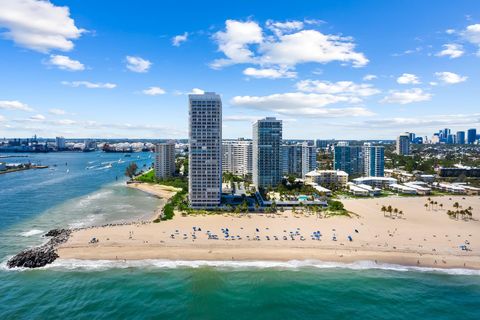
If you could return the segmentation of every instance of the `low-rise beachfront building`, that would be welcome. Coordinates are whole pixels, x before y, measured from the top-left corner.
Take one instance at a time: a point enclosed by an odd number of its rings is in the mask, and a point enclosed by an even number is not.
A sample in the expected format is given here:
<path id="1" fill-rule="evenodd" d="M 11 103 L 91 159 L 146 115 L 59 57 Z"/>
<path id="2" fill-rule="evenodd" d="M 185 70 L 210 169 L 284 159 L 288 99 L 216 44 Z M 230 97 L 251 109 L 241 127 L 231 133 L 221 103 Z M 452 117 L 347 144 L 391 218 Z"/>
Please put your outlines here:
<path id="1" fill-rule="evenodd" d="M 417 191 L 416 189 L 405 185 L 397 184 L 392 184 L 388 186 L 390 189 L 398 193 L 405 194 L 417 195 Z"/>
<path id="2" fill-rule="evenodd" d="M 418 195 L 429 195 L 431 192 L 431 188 L 428 187 L 426 183 L 418 181 L 414 182 L 405 183 L 405 185 L 416 190 Z"/>
<path id="3" fill-rule="evenodd" d="M 415 175 L 404 170 L 396 169 L 384 169 L 385 177 L 395 178 L 399 180 L 401 182 L 406 182 L 415 180 Z"/>
<path id="4" fill-rule="evenodd" d="M 433 183 L 435 180 L 435 175 L 429 174 L 422 174 L 418 176 L 418 179 L 421 181 L 428 183 Z"/>
<path id="5" fill-rule="evenodd" d="M 349 192 L 355 196 L 375 196 L 380 195 L 381 191 L 381 189 L 364 184 L 357 184 L 350 182 L 347 185 Z"/>
<path id="6" fill-rule="evenodd" d="M 317 170 L 309 172 L 305 176 L 305 183 L 313 183 L 325 187 L 335 186 L 337 188 L 343 188 L 347 185 L 348 181 L 348 173 L 338 170 Z"/>
<path id="7" fill-rule="evenodd" d="M 397 179 L 388 177 L 375 177 L 371 176 L 369 177 L 362 177 L 354 179 L 353 182 L 354 184 L 359 185 L 363 184 L 376 187 L 379 188 L 388 188 L 389 185 L 397 183 Z"/>
<path id="8" fill-rule="evenodd" d="M 466 184 L 467 183 L 454 183 L 452 184 L 463 188 L 468 195 L 480 195 L 480 188 L 471 186 Z"/>
<path id="9" fill-rule="evenodd" d="M 467 193 L 465 189 L 461 186 L 453 184 L 447 183 L 433 183 L 432 186 L 432 188 L 439 190 L 456 194 L 465 194 Z"/>

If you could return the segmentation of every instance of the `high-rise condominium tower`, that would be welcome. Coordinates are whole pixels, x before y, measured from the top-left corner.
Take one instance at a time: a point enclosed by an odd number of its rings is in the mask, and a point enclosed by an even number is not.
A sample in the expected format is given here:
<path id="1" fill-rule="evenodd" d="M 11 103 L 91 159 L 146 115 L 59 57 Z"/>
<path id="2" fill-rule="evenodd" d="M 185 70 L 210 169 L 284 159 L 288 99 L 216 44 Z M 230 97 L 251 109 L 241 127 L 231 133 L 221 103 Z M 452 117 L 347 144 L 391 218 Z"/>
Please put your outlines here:
<path id="1" fill-rule="evenodd" d="M 363 148 L 364 162 L 364 171 L 365 176 L 382 177 L 384 176 L 384 146 L 374 146 L 369 143 L 365 143 Z"/>
<path id="2" fill-rule="evenodd" d="M 212 208 L 220 205 L 221 201 L 222 161 L 222 104 L 220 96 L 212 92 L 206 92 L 203 94 L 189 94 L 189 196 L 190 206 L 194 208 Z"/>
<path id="3" fill-rule="evenodd" d="M 355 176 L 359 176 L 364 174 L 364 169 L 363 150 L 362 146 L 349 146 L 347 142 L 339 142 L 334 149 L 334 169 L 344 171 L 350 175 Z"/>
<path id="4" fill-rule="evenodd" d="M 252 174 L 252 140 L 238 139 L 236 140 L 224 140 L 222 146 L 223 160 L 222 162 L 223 172 L 229 172 L 238 175 L 243 176 L 247 176 Z"/>
<path id="5" fill-rule="evenodd" d="M 396 142 L 396 153 L 399 155 L 409 155 L 410 153 L 410 137 L 409 133 L 405 133 L 398 136 Z"/>
<path id="6" fill-rule="evenodd" d="M 160 179 L 168 178 L 173 176 L 175 172 L 175 143 L 172 141 L 168 141 L 170 142 L 155 144 L 155 176 Z"/>
<path id="7" fill-rule="evenodd" d="M 456 136 L 456 144 L 465 144 L 465 132 L 463 131 L 457 131 Z"/>
<path id="8" fill-rule="evenodd" d="M 268 117 L 257 121 L 253 126 L 253 182 L 257 188 L 264 188 L 277 185 L 281 182 L 282 176 L 282 121 L 272 117 Z"/>

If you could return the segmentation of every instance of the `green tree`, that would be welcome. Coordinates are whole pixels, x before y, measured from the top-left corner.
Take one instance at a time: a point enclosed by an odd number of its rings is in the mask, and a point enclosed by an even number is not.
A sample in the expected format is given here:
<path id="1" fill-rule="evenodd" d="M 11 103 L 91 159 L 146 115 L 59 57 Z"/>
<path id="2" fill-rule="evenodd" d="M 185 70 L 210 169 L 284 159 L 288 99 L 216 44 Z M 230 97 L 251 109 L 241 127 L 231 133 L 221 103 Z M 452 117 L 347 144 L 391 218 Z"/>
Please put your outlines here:
<path id="1" fill-rule="evenodd" d="M 125 175 L 129 177 L 131 179 L 135 176 L 138 169 L 138 167 L 136 163 L 135 162 L 131 162 L 127 167 L 125 171 Z"/>

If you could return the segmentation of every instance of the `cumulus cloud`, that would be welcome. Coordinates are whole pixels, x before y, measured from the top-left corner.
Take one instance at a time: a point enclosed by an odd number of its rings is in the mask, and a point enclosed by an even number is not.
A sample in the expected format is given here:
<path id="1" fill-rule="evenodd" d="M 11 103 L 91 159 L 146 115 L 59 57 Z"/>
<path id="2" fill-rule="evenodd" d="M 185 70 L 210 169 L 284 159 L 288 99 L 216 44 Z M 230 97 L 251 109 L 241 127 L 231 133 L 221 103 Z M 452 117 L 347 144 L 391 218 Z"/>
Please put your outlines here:
<path id="1" fill-rule="evenodd" d="M 62 109 L 52 108 L 53 109 L 49 109 L 49 113 L 55 115 L 65 115 L 66 113 L 66 111 Z"/>
<path id="2" fill-rule="evenodd" d="M 266 27 L 272 31 L 272 32 L 278 36 L 281 36 L 282 34 L 289 33 L 296 31 L 301 30 L 304 28 L 304 23 L 301 21 L 288 21 L 282 22 L 270 20 L 267 20 L 266 25 Z"/>
<path id="3" fill-rule="evenodd" d="M 232 99 L 231 103 L 236 106 L 247 107 L 264 111 L 268 111 L 286 115 L 292 115 L 310 117 L 328 117 L 351 116 L 369 116 L 374 114 L 367 109 L 360 107 L 334 108 L 324 108 L 329 105 L 341 102 L 347 103 L 358 102 L 358 99 L 346 96 L 327 94 L 306 93 L 300 92 L 287 93 L 275 94 L 265 96 L 237 96 Z"/>
<path id="4" fill-rule="evenodd" d="M 188 34 L 186 31 L 185 33 L 181 35 L 177 35 L 172 38 L 172 45 L 177 47 L 181 45 L 181 43 L 186 42 L 188 39 Z"/>
<path id="5" fill-rule="evenodd" d="M 26 104 L 16 100 L 0 100 L 0 109 L 9 110 L 13 110 L 26 111 L 30 112 L 34 110 Z"/>
<path id="6" fill-rule="evenodd" d="M 57 6 L 48 1 L 34 0 L 9 0 L 1 1 L 0 20 L 0 29 L 5 28 L 7 31 L 2 34 L 5 38 L 10 39 L 18 45 L 30 49 L 44 53 L 54 50 L 70 51 L 74 47 L 73 40 L 78 39 L 85 30 L 79 28 L 75 25 L 75 21 L 71 18 L 69 8 Z"/>
<path id="7" fill-rule="evenodd" d="M 480 24 L 474 24 L 473 25 L 469 25 L 466 29 L 461 32 L 462 37 L 466 40 L 473 44 L 480 46 Z"/>
<path id="8" fill-rule="evenodd" d="M 61 55 L 50 55 L 50 60 L 49 58 L 48 64 L 51 65 L 58 67 L 59 69 L 71 71 L 81 71 L 85 70 L 85 67 L 80 61 L 71 59 L 67 56 Z"/>
<path id="9" fill-rule="evenodd" d="M 139 73 L 143 73 L 148 72 L 152 64 L 150 61 L 137 56 L 126 56 L 126 63 L 127 63 L 126 67 L 131 71 Z"/>
<path id="10" fill-rule="evenodd" d="M 60 82 L 64 85 L 72 87 L 83 87 L 91 89 L 95 89 L 99 88 L 104 89 L 111 89 L 116 88 L 117 85 L 113 83 L 100 83 L 102 82 L 95 83 L 87 81 L 71 81 L 73 82 L 65 81 Z"/>
<path id="11" fill-rule="evenodd" d="M 390 90 L 388 95 L 381 100 L 382 103 L 403 104 L 401 105 L 417 102 L 427 101 L 431 99 L 432 94 L 425 92 L 419 88 L 412 88 L 414 89 L 403 90 L 405 91 L 394 90 Z"/>
<path id="12" fill-rule="evenodd" d="M 204 94 L 205 92 L 204 90 L 197 88 L 193 88 L 190 93 L 191 94 Z"/>
<path id="13" fill-rule="evenodd" d="M 437 78 L 445 84 L 455 84 L 463 82 L 467 80 L 469 78 L 466 76 L 461 76 L 457 74 L 450 72 L 436 72 L 435 75 Z"/>
<path id="14" fill-rule="evenodd" d="M 163 89 L 162 88 L 153 86 L 143 90 L 142 91 L 143 94 L 148 95 L 154 96 L 158 95 L 162 95 L 166 93 L 167 92 Z"/>
<path id="15" fill-rule="evenodd" d="M 251 67 L 244 69 L 243 74 L 249 76 L 249 77 L 260 78 L 276 79 L 281 78 L 295 78 L 297 75 L 297 73 L 293 71 L 288 71 L 287 69 L 283 68 L 267 68 L 259 69 Z"/>
<path id="16" fill-rule="evenodd" d="M 218 46 L 218 50 L 224 54 L 226 58 L 218 59 L 211 63 L 211 67 L 219 68 L 235 64 L 257 64 L 263 66 L 274 66 L 286 68 L 294 68 L 297 64 L 314 62 L 323 64 L 335 61 L 343 63 L 350 63 L 357 68 L 366 65 L 368 61 L 364 54 L 355 51 L 355 44 L 350 37 L 324 34 L 317 30 L 303 29 L 305 24 L 297 21 L 277 22 L 269 21 L 265 31 L 257 22 L 247 21 L 227 20 L 225 31 L 218 31 L 213 37 Z M 271 31 L 269 35 L 267 31 Z"/>
<path id="17" fill-rule="evenodd" d="M 407 73 L 403 73 L 400 77 L 397 78 L 397 83 L 402 84 L 418 84 L 420 83 L 419 79 L 416 75 Z"/>
<path id="18" fill-rule="evenodd" d="M 369 81 L 379 78 L 375 75 L 371 74 L 368 74 L 364 76 L 363 79 L 365 81 Z"/>
<path id="19" fill-rule="evenodd" d="M 443 45 L 444 49 L 436 54 L 436 56 L 441 56 L 439 57 L 445 56 L 450 58 L 451 59 L 457 58 L 461 57 L 464 53 L 463 46 L 458 44 L 447 44 Z"/>
<path id="20" fill-rule="evenodd" d="M 342 81 L 334 82 L 315 80 L 302 80 L 295 85 L 299 91 L 315 93 L 328 94 L 336 94 L 349 96 L 356 97 L 365 97 L 377 94 L 381 91 L 377 89 L 370 84 L 357 84 L 351 81 Z"/>

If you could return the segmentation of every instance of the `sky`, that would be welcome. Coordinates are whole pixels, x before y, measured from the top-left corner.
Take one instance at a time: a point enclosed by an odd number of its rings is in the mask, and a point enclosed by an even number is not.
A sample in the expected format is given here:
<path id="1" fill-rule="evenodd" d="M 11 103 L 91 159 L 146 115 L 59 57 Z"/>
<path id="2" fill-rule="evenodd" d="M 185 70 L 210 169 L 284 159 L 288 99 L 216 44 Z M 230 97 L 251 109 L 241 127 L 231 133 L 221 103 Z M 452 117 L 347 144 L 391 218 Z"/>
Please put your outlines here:
<path id="1" fill-rule="evenodd" d="M 263 117 L 274 116 L 284 121 L 283 137 L 294 139 L 392 139 L 406 131 L 429 137 L 443 127 L 454 131 L 480 127 L 480 2 L 472 0 L 445 1 L 441 0 L 381 0 L 251 1 L 200 1 L 20 0 L 0 0 L 0 137 L 61 136 L 72 138 L 186 138 L 188 134 L 188 94 L 212 91 L 221 94 L 223 105 L 223 138 L 252 137 L 252 122 Z"/>

